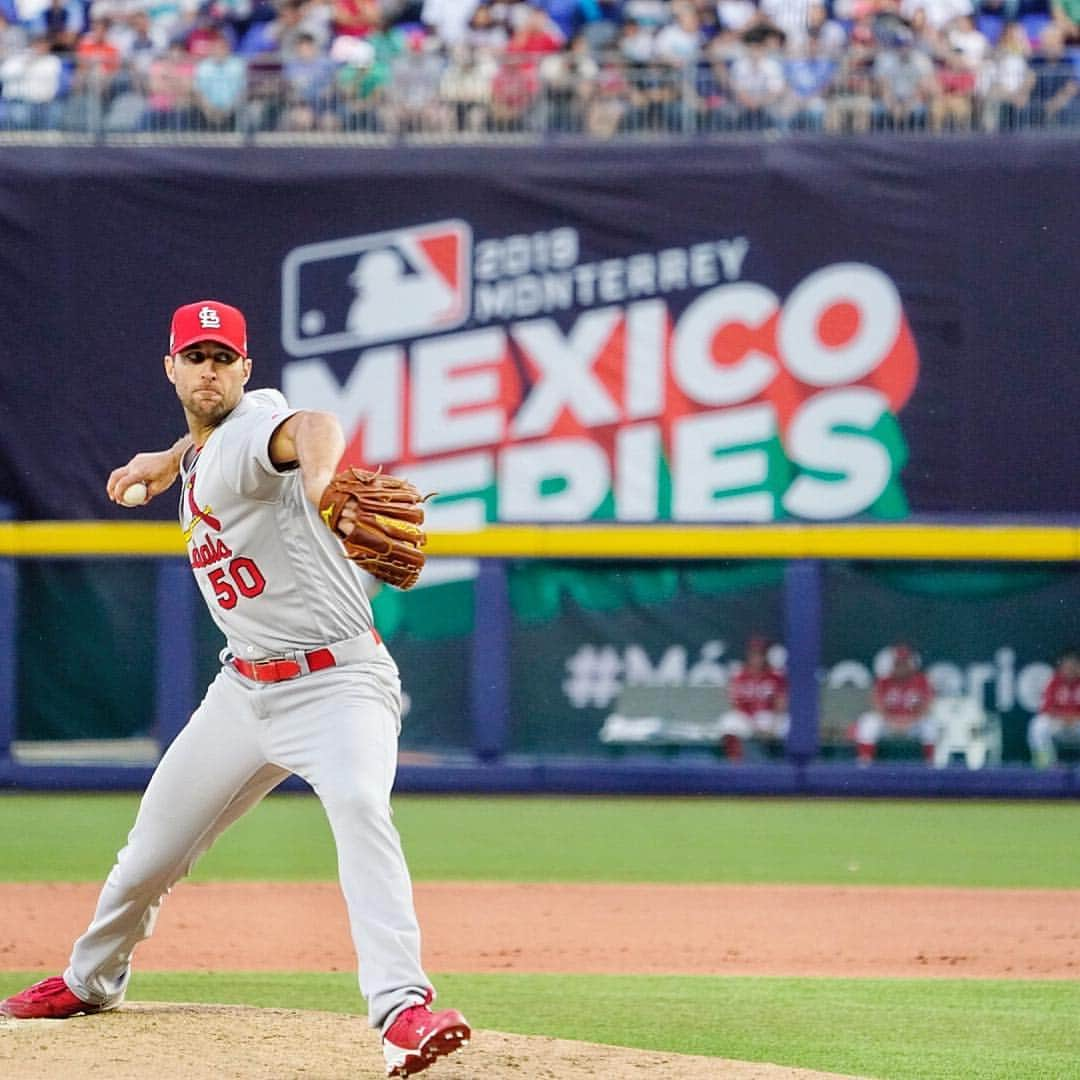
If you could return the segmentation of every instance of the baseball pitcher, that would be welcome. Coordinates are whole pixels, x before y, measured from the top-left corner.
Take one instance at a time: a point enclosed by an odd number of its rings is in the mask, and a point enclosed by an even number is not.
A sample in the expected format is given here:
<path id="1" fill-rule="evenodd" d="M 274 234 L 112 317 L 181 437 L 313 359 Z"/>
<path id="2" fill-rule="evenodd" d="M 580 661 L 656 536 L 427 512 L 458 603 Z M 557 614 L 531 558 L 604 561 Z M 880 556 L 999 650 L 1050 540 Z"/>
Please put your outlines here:
<path id="1" fill-rule="evenodd" d="M 418 1074 L 440 1057 L 468 1044 L 470 1026 L 457 1010 L 432 1012 L 433 989 L 420 964 L 420 939 L 406 864 L 389 809 L 402 707 L 397 667 L 373 625 L 362 570 L 403 589 L 414 584 L 423 566 L 423 498 L 408 481 L 356 469 L 334 476 L 346 445 L 340 425 L 331 414 L 291 409 L 277 390 L 244 391 L 252 370 L 243 314 L 227 304 L 208 299 L 183 306 L 174 313 L 164 369 L 183 407 L 189 430 L 170 450 L 139 454 L 108 477 L 108 495 L 122 505 L 155 497 L 179 482 L 179 519 L 197 586 L 226 641 L 221 669 L 185 728 L 163 755 L 142 799 L 133 829 L 105 883 L 89 928 L 75 943 L 67 970 L 0 1003 L 0 1013 L 17 1018 L 61 1018 L 113 1009 L 125 998 L 135 946 L 152 933 L 163 898 L 225 829 L 292 773 L 308 781 L 323 805 L 337 846 L 340 875 L 370 1023 L 381 1031 L 388 1077 Z M 135 500 L 124 495 L 135 484 L 146 485 Z"/>

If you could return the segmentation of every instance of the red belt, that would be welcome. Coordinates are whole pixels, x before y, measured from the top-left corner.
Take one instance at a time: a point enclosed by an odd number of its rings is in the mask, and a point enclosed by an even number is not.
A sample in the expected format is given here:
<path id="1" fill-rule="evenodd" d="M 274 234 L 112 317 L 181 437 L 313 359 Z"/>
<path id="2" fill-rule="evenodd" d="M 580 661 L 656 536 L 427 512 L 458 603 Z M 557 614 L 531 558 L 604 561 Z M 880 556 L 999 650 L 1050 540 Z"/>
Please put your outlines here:
<path id="1" fill-rule="evenodd" d="M 271 658 L 255 661 L 247 661 L 235 656 L 230 662 L 232 666 L 247 678 L 253 681 L 265 683 L 274 683 L 295 678 L 306 672 L 298 660 L 287 658 Z M 338 661 L 330 648 L 321 648 L 303 654 L 307 663 L 308 671 L 313 672 L 336 666 Z M 370 632 L 378 645 L 383 640 L 373 627 Z"/>

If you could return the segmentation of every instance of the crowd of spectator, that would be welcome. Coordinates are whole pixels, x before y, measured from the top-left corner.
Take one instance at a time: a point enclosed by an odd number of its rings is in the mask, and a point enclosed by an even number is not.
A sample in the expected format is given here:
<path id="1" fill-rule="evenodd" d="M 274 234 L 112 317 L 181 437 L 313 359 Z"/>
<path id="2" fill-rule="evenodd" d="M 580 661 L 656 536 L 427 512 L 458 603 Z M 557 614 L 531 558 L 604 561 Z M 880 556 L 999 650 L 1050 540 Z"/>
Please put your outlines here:
<path id="1" fill-rule="evenodd" d="M 202 0 L 0 0 L 0 127 L 108 131 L 366 131 L 392 134 L 504 131 L 582 132 L 599 137 L 634 131 L 954 129 L 990 130 L 1080 125 L 1080 0 Z"/>

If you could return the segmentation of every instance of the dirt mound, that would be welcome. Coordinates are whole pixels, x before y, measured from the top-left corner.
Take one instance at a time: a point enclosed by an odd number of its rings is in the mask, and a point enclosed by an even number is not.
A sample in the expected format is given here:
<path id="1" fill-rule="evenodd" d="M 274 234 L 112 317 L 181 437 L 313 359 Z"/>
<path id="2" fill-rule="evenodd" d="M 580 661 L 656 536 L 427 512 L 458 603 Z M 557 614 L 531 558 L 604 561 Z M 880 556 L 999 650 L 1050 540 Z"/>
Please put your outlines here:
<path id="1" fill-rule="evenodd" d="M 144 1003 L 128 1003 L 115 1012 L 63 1021 L 0 1021 L 0 1074 L 9 1080 L 39 1080 L 43 1076 L 107 1076 L 112 1080 L 320 1080 L 382 1080 L 384 1073 L 378 1038 L 362 1018 L 337 1014 L 242 1007 Z M 428 1074 L 435 1080 L 590 1080 L 594 1078 L 670 1080 L 820 1080 L 834 1075 L 773 1065 L 617 1048 L 550 1038 L 479 1031 L 468 1048 L 438 1063 Z"/>

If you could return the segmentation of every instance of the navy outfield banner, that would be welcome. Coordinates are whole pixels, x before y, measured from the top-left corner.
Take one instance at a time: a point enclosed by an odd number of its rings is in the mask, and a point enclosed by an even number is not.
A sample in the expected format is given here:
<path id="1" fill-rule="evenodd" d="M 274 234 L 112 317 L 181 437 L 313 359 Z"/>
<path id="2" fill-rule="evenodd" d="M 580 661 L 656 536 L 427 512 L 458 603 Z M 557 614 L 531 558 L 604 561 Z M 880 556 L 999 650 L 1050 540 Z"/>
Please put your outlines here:
<path id="1" fill-rule="evenodd" d="M 882 138 L 526 148 L 276 149 L 23 148 L 0 161 L 0 493 L 27 519 L 110 518 L 121 513 L 104 498 L 104 478 L 135 451 L 167 445 L 182 429 L 179 409 L 160 367 L 171 309 L 196 297 L 226 298 L 249 312 L 255 386 L 282 386 L 296 405 L 334 409 L 348 427 L 352 460 L 406 470 L 443 494 L 431 509 L 433 527 L 479 527 L 486 521 L 733 521 L 889 519 L 946 513 L 979 516 L 1080 513 L 1080 487 L 1067 481 L 1079 456 L 1073 318 L 1080 274 L 1074 254 L 1080 162 L 1059 140 Z M 172 517 L 171 499 L 148 508 L 150 517 Z"/>

